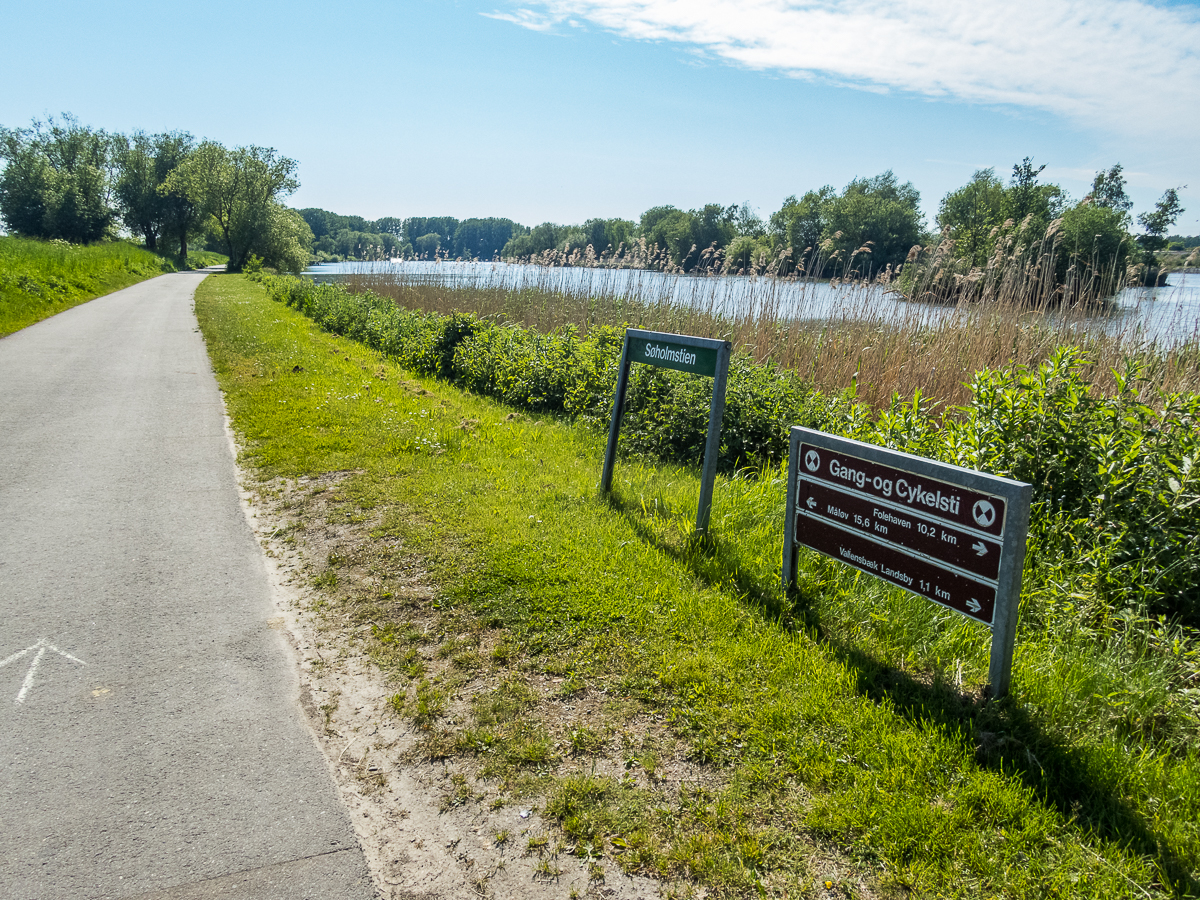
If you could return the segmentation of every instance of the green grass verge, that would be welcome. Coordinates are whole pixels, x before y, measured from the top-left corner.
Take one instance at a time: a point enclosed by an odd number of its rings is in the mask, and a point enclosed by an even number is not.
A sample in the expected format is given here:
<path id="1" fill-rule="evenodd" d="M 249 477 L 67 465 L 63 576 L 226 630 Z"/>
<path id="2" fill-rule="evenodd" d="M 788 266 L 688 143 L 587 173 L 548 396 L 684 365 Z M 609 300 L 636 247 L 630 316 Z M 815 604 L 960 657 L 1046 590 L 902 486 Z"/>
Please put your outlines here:
<path id="1" fill-rule="evenodd" d="M 59 241 L 43 241 L 0 235 L 0 337 L 11 333 L 81 303 L 175 269 L 171 261 L 125 242 L 78 246 Z"/>
<path id="2" fill-rule="evenodd" d="M 611 503 L 595 496 L 604 436 L 581 425 L 516 415 L 502 405 L 408 373 L 352 341 L 325 333 L 242 277 L 208 278 L 197 292 L 197 310 L 247 463 L 269 477 L 354 470 L 342 492 L 382 521 L 376 536 L 397 538 L 420 555 L 441 588 L 435 604 L 471 615 L 532 664 L 662 716 L 697 759 L 721 774 L 720 785 L 653 804 L 625 781 L 574 774 L 550 782 L 545 808 L 578 853 L 606 852 L 631 871 L 697 881 L 721 895 L 830 895 L 811 860 L 826 852 L 849 857 L 877 894 L 970 897 L 1194 897 L 1200 865 L 1200 770 L 1193 709 L 1169 683 L 1170 656 L 1129 645 L 1120 632 L 1021 631 L 1011 697 L 987 704 L 980 697 L 988 643 L 986 629 L 813 555 L 802 557 L 800 596 L 785 599 L 777 582 L 782 539 L 782 472 L 718 481 L 711 544 L 703 547 L 689 532 L 699 486 L 692 470 L 623 460 Z M 412 718 L 436 720 L 445 698 L 415 670 Z M 544 745 L 525 734 L 499 756 L 546 758 Z M 1074 584 L 1041 603 L 1068 607 Z M 380 624 L 382 634 L 404 633 L 400 621 Z M 482 710 L 474 725 L 485 730 L 490 713 Z"/>
<path id="3" fill-rule="evenodd" d="M 195 269 L 213 266 L 225 265 L 228 261 L 227 255 L 212 251 L 193 250 L 188 252 L 188 268 Z"/>

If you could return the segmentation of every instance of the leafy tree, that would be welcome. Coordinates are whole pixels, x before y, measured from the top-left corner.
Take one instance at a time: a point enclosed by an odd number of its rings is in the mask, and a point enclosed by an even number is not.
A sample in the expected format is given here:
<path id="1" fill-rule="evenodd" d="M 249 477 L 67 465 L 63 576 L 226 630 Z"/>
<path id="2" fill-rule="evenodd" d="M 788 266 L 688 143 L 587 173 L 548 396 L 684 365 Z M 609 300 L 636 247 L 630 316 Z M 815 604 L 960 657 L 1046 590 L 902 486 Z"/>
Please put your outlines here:
<path id="1" fill-rule="evenodd" d="M 382 234 L 389 234 L 397 238 L 403 238 L 403 220 L 395 217 L 384 217 L 374 221 L 371 225 L 370 230 L 375 233 Z"/>
<path id="2" fill-rule="evenodd" d="M 815 191 L 809 191 L 798 201 L 794 195 L 786 198 L 780 210 L 769 218 L 769 229 L 773 242 L 782 250 L 792 249 L 791 259 L 794 265 L 808 267 L 808 260 L 816 257 L 827 220 L 828 206 L 838 194 L 832 186 L 827 185 Z"/>
<path id="3" fill-rule="evenodd" d="M 671 205 L 665 205 L 650 208 L 641 215 L 639 225 L 639 231 L 642 236 L 648 235 L 661 220 L 667 216 L 679 211 L 677 208 Z"/>
<path id="4" fill-rule="evenodd" d="M 989 168 L 976 171 L 969 182 L 961 188 L 949 193 L 942 199 L 935 223 L 941 229 L 949 229 L 951 238 L 955 241 L 957 255 L 967 259 L 972 267 L 984 267 L 994 247 L 994 231 L 1004 223 L 1006 208 L 1005 189 L 993 169 Z"/>
<path id="5" fill-rule="evenodd" d="M 403 241 L 403 220 L 393 217 L 385 217 L 371 222 L 360 216 L 341 215 L 319 208 L 306 208 L 298 211 L 313 232 L 316 250 L 322 254 L 349 259 L 377 259 L 390 258 L 412 252 L 412 247 Z"/>
<path id="6" fill-rule="evenodd" d="M 67 114 L 56 120 L 52 117 L 45 123 L 36 120 L 26 129 L 0 129 L 0 157 L 7 163 L 0 181 L 0 214 L 11 231 L 24 236 L 61 239 L 77 243 L 94 242 L 109 234 L 115 221 L 112 205 L 113 173 L 115 158 L 113 137 L 106 132 L 81 126 L 73 116 Z"/>
<path id="7" fill-rule="evenodd" d="M 587 232 L 579 225 L 561 226 L 555 249 L 571 252 L 582 251 L 589 245 Z"/>
<path id="8" fill-rule="evenodd" d="M 294 160 L 278 155 L 274 149 L 253 146 L 228 149 L 218 143 L 205 141 L 169 175 L 164 189 L 184 195 L 214 219 L 229 261 L 229 271 L 241 271 L 251 253 L 267 258 L 271 248 L 280 245 L 272 229 L 285 226 L 292 229 L 295 223 L 280 214 L 281 198 L 294 191 L 299 185 L 294 175 L 297 165 Z M 303 234 L 296 235 L 293 228 L 293 237 L 302 241 Z M 312 231 L 305 225 L 310 243 Z"/>
<path id="9" fill-rule="evenodd" d="M 1161 272 L 1156 254 L 1166 248 L 1168 242 L 1165 236 L 1168 230 L 1185 210 L 1179 198 L 1179 188 L 1168 188 L 1156 203 L 1154 209 L 1138 216 L 1137 222 L 1144 228 L 1144 233 L 1137 236 L 1136 240 L 1142 252 L 1143 284 L 1152 286 L 1165 282 L 1165 273 Z"/>
<path id="10" fill-rule="evenodd" d="M 453 256 L 471 259 L 491 259 L 499 254 L 519 227 L 512 220 L 504 218 L 471 218 L 463 221 L 456 227 L 453 238 L 452 250 Z"/>
<path id="11" fill-rule="evenodd" d="M 595 218 L 586 220 L 581 229 L 584 233 L 586 244 L 592 246 L 594 251 L 598 255 L 610 250 L 614 253 L 623 245 L 629 245 L 633 240 L 638 226 L 634 222 L 617 218 L 610 219 Z"/>
<path id="12" fill-rule="evenodd" d="M 531 254 L 539 254 L 556 248 L 564 236 L 566 228 L 549 222 L 545 222 L 531 229 L 529 236 Z"/>
<path id="13" fill-rule="evenodd" d="M 719 204 L 711 203 L 690 212 L 693 222 L 693 241 L 700 252 L 714 245 L 719 248 L 725 248 L 738 234 L 737 219 L 740 210 L 735 206 L 724 207 Z M 699 259 L 691 259 L 687 267 L 690 269 Z M 751 212 L 751 218 L 758 218 Z"/>
<path id="14" fill-rule="evenodd" d="M 1152 211 L 1139 215 L 1137 220 L 1146 232 L 1136 238 L 1144 253 L 1153 258 L 1154 253 L 1165 248 L 1167 242 L 1165 236 L 1167 231 L 1184 211 L 1180 201 L 1177 188 L 1169 188 L 1156 203 Z"/>
<path id="15" fill-rule="evenodd" d="M 1129 219 L 1128 212 L 1132 205 L 1126 193 L 1122 166 L 1118 163 L 1096 173 L 1091 190 L 1084 200 L 1062 213 L 1057 241 L 1056 272 L 1057 281 L 1083 299 L 1115 293 L 1123 281 L 1131 244 L 1127 229 Z"/>
<path id="16" fill-rule="evenodd" d="M 33 237 L 47 237 L 52 225 L 53 217 L 50 207 L 53 201 L 51 183 L 54 176 L 47 158 L 29 138 L 28 134 L 21 131 L 4 129 L 0 134 L 0 155 L 7 163 L 0 180 L 0 213 L 8 229 L 16 234 Z"/>
<path id="17" fill-rule="evenodd" d="M 910 249 L 921 240 L 923 229 L 923 218 L 919 209 L 919 194 L 911 183 L 900 183 L 890 170 L 872 178 L 852 180 L 840 196 L 828 202 L 823 210 L 826 218 L 822 238 L 838 257 L 837 265 L 846 273 L 855 272 L 866 277 L 890 265 L 895 269 L 903 264 Z"/>
<path id="18" fill-rule="evenodd" d="M 1130 240 L 1125 228 L 1126 215 L 1119 208 L 1095 203 L 1082 202 L 1064 212 L 1062 216 L 1057 258 L 1057 276 L 1059 284 L 1068 283 L 1068 273 L 1073 271 L 1077 295 L 1086 298 L 1114 293 L 1123 280 L 1130 246 Z"/>
<path id="19" fill-rule="evenodd" d="M 131 231 L 142 235 L 148 249 L 157 251 L 159 238 L 168 234 L 179 241 L 180 258 L 186 260 L 188 238 L 199 230 L 202 223 L 201 209 L 184 195 L 164 189 L 167 177 L 185 160 L 195 147 L 193 136 L 182 132 L 166 133 L 150 136 L 138 131 L 131 138 L 122 141 L 117 154 L 118 174 L 115 191 L 123 222 Z"/>
<path id="20" fill-rule="evenodd" d="M 1102 170 L 1096 173 L 1093 183 L 1092 189 L 1087 198 L 1095 205 L 1114 210 L 1126 217 L 1132 206 L 1132 202 L 1128 197 L 1125 190 L 1125 181 L 1121 164 L 1117 163 L 1106 171 Z"/>
<path id="21" fill-rule="evenodd" d="M 764 236 L 756 239 L 752 234 L 744 234 L 736 236 L 725 249 L 725 270 L 730 273 L 748 272 L 756 268 L 761 269 L 764 263 L 773 259 L 773 248 L 771 242 Z"/>
<path id="22" fill-rule="evenodd" d="M 298 211 L 309 226 L 316 240 L 337 234 L 340 230 L 349 228 L 348 218 L 320 208 L 305 208 Z"/>
<path id="23" fill-rule="evenodd" d="M 203 236 L 206 230 L 205 224 L 208 217 L 203 205 L 184 191 L 170 188 L 165 181 L 157 188 L 164 199 L 162 233 L 173 237 L 177 242 L 179 258 L 186 265 L 190 238 Z M 163 151 L 169 154 L 169 149 Z"/>
<path id="24" fill-rule="evenodd" d="M 688 212 L 670 207 L 663 215 L 653 217 L 654 225 L 647 230 L 645 226 L 647 215 L 643 215 L 643 236 L 649 245 L 655 245 L 666 250 L 673 264 L 686 267 L 688 263 L 694 264 L 699 250 L 695 237 L 696 230 L 693 216 Z"/>
<path id="25" fill-rule="evenodd" d="M 356 231 L 344 227 L 333 236 L 327 236 L 321 240 L 320 246 L 328 252 L 349 259 L 372 260 L 390 258 L 399 243 L 393 235 Z"/>
<path id="26" fill-rule="evenodd" d="M 879 175 L 869 178 L 854 179 L 847 186 L 842 195 L 858 194 L 874 197 L 881 200 L 895 202 L 914 210 L 919 207 L 920 194 L 910 182 L 900 183 L 892 170 L 887 170 Z"/>
<path id="27" fill-rule="evenodd" d="M 1038 178 L 1046 165 L 1034 167 L 1030 157 L 1025 157 L 1022 162 L 1013 166 L 1013 174 L 1006 192 L 1005 215 L 1020 228 L 1020 243 L 1027 245 L 1041 241 L 1051 221 L 1061 214 L 1065 200 L 1063 190 L 1058 185 L 1038 183 Z"/>
<path id="28" fill-rule="evenodd" d="M 454 235 L 460 223 L 458 219 L 453 217 L 412 217 L 404 220 L 402 231 L 403 240 L 417 247 L 417 239 L 430 233 L 436 233 L 439 237 L 439 247 L 448 250 L 453 249 Z"/>
<path id="29" fill-rule="evenodd" d="M 254 245 L 254 252 L 261 257 L 265 264 L 284 271 L 299 273 L 308 265 L 313 238 L 313 234 L 306 221 L 297 210 L 287 208 L 278 203 L 273 203 L 269 212 L 269 227 L 262 232 Z"/>
<path id="30" fill-rule="evenodd" d="M 432 258 L 437 254 L 441 246 L 441 236 L 436 232 L 430 232 L 416 238 L 413 242 L 414 249 L 418 256 L 424 258 Z"/>
<path id="31" fill-rule="evenodd" d="M 528 258 L 531 254 L 531 246 L 532 248 L 530 229 L 524 228 L 515 234 L 503 247 L 500 256 L 505 259 L 515 259 Z"/>
<path id="32" fill-rule="evenodd" d="M 704 251 L 715 244 L 719 248 L 725 248 L 736 235 L 734 220 L 736 208 L 713 203 L 695 210 L 683 211 L 671 206 L 655 207 L 642 214 L 640 232 L 649 245 L 656 245 L 667 250 L 672 262 L 686 271 L 693 269 L 699 262 Z"/>
<path id="33" fill-rule="evenodd" d="M 731 221 L 738 236 L 748 236 L 756 240 L 766 237 L 767 233 L 767 225 L 748 202 L 744 202 L 739 206 L 732 208 L 731 215 Z"/>

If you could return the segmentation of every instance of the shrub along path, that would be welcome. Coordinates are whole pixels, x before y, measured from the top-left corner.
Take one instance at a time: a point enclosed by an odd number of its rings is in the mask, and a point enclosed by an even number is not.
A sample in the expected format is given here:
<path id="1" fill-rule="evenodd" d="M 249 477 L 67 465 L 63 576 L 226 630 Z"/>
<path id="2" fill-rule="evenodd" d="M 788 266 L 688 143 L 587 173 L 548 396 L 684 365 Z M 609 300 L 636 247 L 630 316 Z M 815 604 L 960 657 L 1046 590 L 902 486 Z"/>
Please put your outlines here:
<path id="1" fill-rule="evenodd" d="M 698 545 L 687 532 L 699 488 L 692 470 L 624 460 L 611 504 L 595 497 L 603 435 L 585 425 L 515 414 L 511 408 L 411 374 L 350 340 L 327 334 L 241 277 L 211 278 L 197 294 L 197 309 L 235 428 L 245 443 L 245 458 L 265 479 L 354 471 L 340 489 L 348 515 L 376 521 L 373 540 L 399 542 L 441 586 L 421 608 L 395 601 L 399 564 L 380 563 L 375 583 L 339 600 L 363 617 L 367 645 L 398 689 L 390 708 L 425 733 L 425 754 L 471 768 L 458 803 L 534 802 L 559 825 L 563 847 L 585 859 L 602 853 L 631 871 L 697 883 L 721 894 L 842 896 L 906 890 L 938 896 L 1185 896 L 1196 892 L 1200 842 L 1200 772 L 1193 715 L 1172 682 L 1179 664 L 1114 630 L 1081 628 L 1076 619 L 1041 615 L 1082 592 L 1076 572 L 1042 573 L 1037 626 L 1020 634 L 1012 696 L 985 704 L 978 689 L 986 666 L 987 630 L 815 557 L 804 558 L 801 596 L 783 598 L 777 576 L 782 538 L 782 480 L 778 469 L 718 482 L 711 548 Z M 659 716 L 690 762 L 709 774 L 668 791 L 654 783 L 656 747 L 640 746 L 632 721 Z M 544 676 L 562 679 L 557 693 L 595 704 L 595 720 L 564 725 L 547 713 Z M 335 592 L 348 556 L 325 559 L 318 580 Z M 851 859 L 855 877 L 842 883 L 821 867 L 830 858 Z"/>

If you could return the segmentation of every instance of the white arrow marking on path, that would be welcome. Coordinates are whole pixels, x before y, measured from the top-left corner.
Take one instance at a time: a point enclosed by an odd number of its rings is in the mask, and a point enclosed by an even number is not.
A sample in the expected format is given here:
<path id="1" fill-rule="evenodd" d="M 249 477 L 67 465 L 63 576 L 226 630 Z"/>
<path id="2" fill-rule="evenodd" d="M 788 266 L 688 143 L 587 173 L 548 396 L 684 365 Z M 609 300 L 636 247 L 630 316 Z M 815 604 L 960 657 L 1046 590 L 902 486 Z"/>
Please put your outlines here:
<path id="1" fill-rule="evenodd" d="M 0 662 L 0 669 L 20 659 L 33 651 L 37 651 L 24 679 L 15 701 L 17 705 L 23 704 L 26 697 L 33 685 L 35 676 L 41 661 L 47 650 L 50 650 L 73 662 L 87 666 L 85 662 L 51 644 L 47 639 L 43 638 L 37 643 L 13 654 Z"/>
<path id="2" fill-rule="evenodd" d="M 974 549 L 979 557 L 986 555 L 987 551 L 986 545 L 979 541 L 978 541 L 972 545 L 972 549 Z"/>
<path id="3" fill-rule="evenodd" d="M 966 604 L 968 608 L 974 613 L 979 613 L 982 608 L 981 604 L 974 598 L 971 598 Z"/>

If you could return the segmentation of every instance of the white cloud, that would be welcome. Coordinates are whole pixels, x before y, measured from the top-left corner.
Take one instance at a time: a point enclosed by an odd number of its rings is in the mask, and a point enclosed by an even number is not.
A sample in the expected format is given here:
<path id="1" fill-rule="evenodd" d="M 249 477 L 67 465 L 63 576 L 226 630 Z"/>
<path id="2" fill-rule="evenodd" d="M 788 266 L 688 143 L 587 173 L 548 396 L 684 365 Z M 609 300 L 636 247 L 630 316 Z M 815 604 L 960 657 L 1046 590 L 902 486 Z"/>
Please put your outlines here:
<path id="1" fill-rule="evenodd" d="M 537 32 L 547 32 L 552 30 L 555 25 L 559 24 L 564 20 L 560 16 L 549 16 L 526 9 L 519 9 L 512 13 L 493 12 L 481 14 L 486 17 L 513 23 Z"/>
<path id="2" fill-rule="evenodd" d="M 1193 7 L 1153 5 L 1141 0 L 788 0 L 533 0 L 530 8 L 492 15 L 538 31 L 585 22 L 630 39 L 677 42 L 752 69 L 780 72 L 798 77 L 817 77 L 862 88 L 906 91 L 929 97 L 1042 109 L 1109 132 L 1178 138 L 1200 134 L 1200 13 Z"/>

